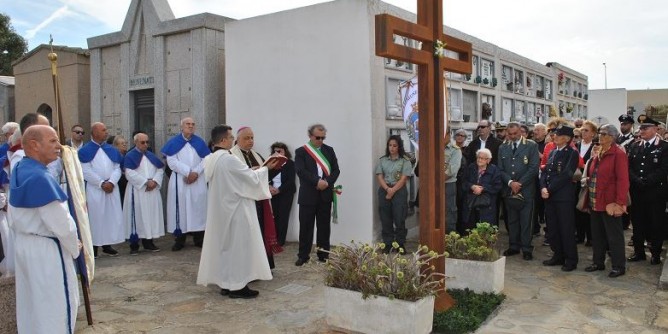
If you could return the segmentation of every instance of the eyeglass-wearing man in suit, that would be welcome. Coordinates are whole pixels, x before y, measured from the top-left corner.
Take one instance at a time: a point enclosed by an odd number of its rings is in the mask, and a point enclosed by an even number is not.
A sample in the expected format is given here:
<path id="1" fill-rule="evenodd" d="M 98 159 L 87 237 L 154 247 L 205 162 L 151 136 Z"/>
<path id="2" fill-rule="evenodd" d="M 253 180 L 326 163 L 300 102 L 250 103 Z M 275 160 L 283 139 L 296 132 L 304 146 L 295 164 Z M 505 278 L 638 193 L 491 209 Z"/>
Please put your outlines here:
<path id="1" fill-rule="evenodd" d="M 467 161 L 472 162 L 476 162 L 476 152 L 482 148 L 486 148 L 490 150 L 492 154 L 492 159 L 490 163 L 496 165 L 498 161 L 498 149 L 502 142 L 493 135 L 491 135 L 491 124 L 489 120 L 484 119 L 479 122 L 477 129 L 478 133 L 478 137 L 472 140 L 467 147 Z"/>
<path id="2" fill-rule="evenodd" d="M 663 229 L 666 198 L 668 187 L 667 177 L 668 173 L 668 142 L 663 141 L 657 134 L 658 122 L 644 115 L 639 115 L 638 120 L 642 140 L 631 144 L 628 151 L 629 164 L 630 193 L 633 206 L 631 213 L 631 219 L 633 223 L 633 230 L 634 254 L 627 260 L 631 262 L 646 260 L 644 245 L 645 239 L 651 244 L 651 255 L 650 264 L 657 265 L 661 263 L 660 256 L 662 248 L 664 233 Z"/>
<path id="3" fill-rule="evenodd" d="M 295 151 L 295 169 L 300 182 L 300 186 L 298 198 L 300 227 L 298 259 L 294 265 L 300 266 L 309 261 L 311 249 L 313 244 L 314 221 L 317 229 L 316 244 L 319 249 L 330 250 L 330 224 L 334 185 L 340 174 L 337 158 L 333 148 L 324 144 L 327 129 L 321 124 L 313 124 L 308 129 L 309 142 Z M 318 261 L 325 262 L 328 257 L 327 253 L 318 251 Z"/>
<path id="4" fill-rule="evenodd" d="M 532 236 L 532 211 L 536 188 L 536 177 L 538 173 L 539 159 L 538 147 L 534 141 L 527 139 L 521 135 L 521 125 L 516 122 L 512 122 L 507 125 L 506 134 L 506 142 L 499 147 L 499 167 L 501 172 L 504 188 L 501 193 L 505 200 L 506 216 L 508 220 L 509 234 L 509 247 L 503 254 L 507 256 L 518 254 L 522 251 L 524 260 L 531 260 L 533 248 L 531 244 Z"/>

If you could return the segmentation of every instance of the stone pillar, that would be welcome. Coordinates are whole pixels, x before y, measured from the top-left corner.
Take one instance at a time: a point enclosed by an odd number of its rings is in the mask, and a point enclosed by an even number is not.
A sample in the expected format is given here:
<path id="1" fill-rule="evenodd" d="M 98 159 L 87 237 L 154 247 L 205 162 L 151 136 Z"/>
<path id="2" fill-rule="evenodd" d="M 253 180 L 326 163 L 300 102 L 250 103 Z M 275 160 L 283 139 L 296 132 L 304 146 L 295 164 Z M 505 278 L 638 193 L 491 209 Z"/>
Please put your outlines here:
<path id="1" fill-rule="evenodd" d="M 0 279 L 0 333 L 17 333 L 16 322 L 16 307 L 15 284 L 15 278 L 3 276 Z"/>

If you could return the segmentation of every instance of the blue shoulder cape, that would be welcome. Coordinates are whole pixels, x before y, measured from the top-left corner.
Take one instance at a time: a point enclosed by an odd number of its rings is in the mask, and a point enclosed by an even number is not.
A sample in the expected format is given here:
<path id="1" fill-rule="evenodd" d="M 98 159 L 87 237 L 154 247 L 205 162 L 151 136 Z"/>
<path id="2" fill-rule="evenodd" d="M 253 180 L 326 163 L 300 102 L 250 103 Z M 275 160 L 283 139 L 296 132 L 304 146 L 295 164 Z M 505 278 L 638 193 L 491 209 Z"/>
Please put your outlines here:
<path id="1" fill-rule="evenodd" d="M 161 153 L 166 156 L 171 156 L 176 154 L 188 143 L 195 149 L 200 158 L 203 158 L 210 154 L 211 152 L 206 142 L 200 137 L 194 134 L 191 137 L 189 141 L 186 140 L 180 132 L 179 134 L 169 139 L 167 143 L 162 147 Z"/>
<path id="2" fill-rule="evenodd" d="M 54 178 L 49 172 L 46 166 L 29 157 L 25 157 L 18 162 L 11 176 L 10 183 L 10 195 L 9 202 L 12 206 L 22 208 L 35 208 L 43 206 L 54 201 L 66 201 L 67 197 Z"/>
<path id="3" fill-rule="evenodd" d="M 125 156 L 123 162 L 123 167 L 128 168 L 133 170 L 139 167 L 141 161 L 144 156 L 157 168 L 163 168 L 164 164 L 153 152 L 147 151 L 144 154 L 135 148 L 128 152 Z"/>
<path id="4" fill-rule="evenodd" d="M 99 149 L 101 148 L 106 154 L 112 162 L 120 164 L 122 163 L 123 158 L 119 151 L 111 145 L 106 143 L 100 145 L 91 140 L 78 150 L 79 159 L 81 163 L 87 163 L 93 160 Z"/>

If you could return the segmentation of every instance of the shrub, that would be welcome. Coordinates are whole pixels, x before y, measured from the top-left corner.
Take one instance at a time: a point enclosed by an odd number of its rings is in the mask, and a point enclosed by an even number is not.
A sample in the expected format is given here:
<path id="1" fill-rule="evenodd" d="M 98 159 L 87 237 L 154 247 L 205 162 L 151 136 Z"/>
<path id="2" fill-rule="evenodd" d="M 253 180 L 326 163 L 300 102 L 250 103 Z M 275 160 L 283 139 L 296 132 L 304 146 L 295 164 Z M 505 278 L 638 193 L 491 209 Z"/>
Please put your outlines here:
<path id="1" fill-rule="evenodd" d="M 455 306 L 443 312 L 438 312 L 434 313 L 433 328 L 434 333 L 446 333 L 450 334 L 474 332 L 487 318 L 505 299 L 505 295 L 501 294 L 486 293 L 478 294 L 468 289 L 463 290 L 447 290 L 456 302 Z"/>
<path id="2" fill-rule="evenodd" d="M 434 272 L 434 266 L 428 263 L 445 256 L 429 250 L 427 246 L 419 246 L 417 252 L 404 254 L 404 250 L 395 242 L 392 246 L 393 253 L 386 254 L 382 251 L 388 246 L 381 243 L 373 245 L 356 243 L 352 240 L 350 245 L 339 245 L 329 252 L 329 259 L 326 267 L 325 282 L 327 286 L 361 292 L 364 299 L 372 295 L 414 301 L 435 294 L 443 289 L 443 274 Z"/>
<path id="3" fill-rule="evenodd" d="M 496 249 L 498 228 L 487 223 L 478 223 L 474 229 L 468 231 L 468 235 L 462 236 L 455 232 L 451 232 L 445 236 L 445 250 L 448 257 L 458 259 L 486 261 L 494 261 L 498 259 L 499 255 Z"/>

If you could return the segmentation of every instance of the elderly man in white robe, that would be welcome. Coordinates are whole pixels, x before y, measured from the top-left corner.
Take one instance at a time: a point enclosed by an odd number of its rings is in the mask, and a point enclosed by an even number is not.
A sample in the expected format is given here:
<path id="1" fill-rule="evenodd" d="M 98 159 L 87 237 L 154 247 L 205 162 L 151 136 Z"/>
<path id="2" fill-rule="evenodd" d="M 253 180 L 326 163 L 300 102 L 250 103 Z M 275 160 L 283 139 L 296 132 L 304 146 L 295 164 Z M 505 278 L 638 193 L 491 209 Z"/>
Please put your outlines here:
<path id="1" fill-rule="evenodd" d="M 271 269 L 275 269 L 275 264 L 273 255 L 282 251 L 282 249 L 278 244 L 275 223 L 272 211 L 271 204 L 269 200 L 256 201 L 256 207 L 259 224 L 269 263 Z M 230 151 L 235 156 L 250 168 L 258 168 L 265 162 L 264 158 L 253 149 L 254 145 L 254 135 L 253 130 L 249 127 L 241 127 L 237 132 L 237 138 L 236 143 Z M 278 170 L 270 170 L 268 178 L 271 180 L 281 171 Z"/>
<path id="2" fill-rule="evenodd" d="M 92 125 L 92 139 L 78 151 L 79 159 L 81 163 L 84 178 L 86 182 L 86 193 L 90 225 L 95 256 L 98 256 L 98 246 L 102 246 L 102 252 L 110 256 L 117 256 L 118 252 L 110 245 L 125 242 L 125 229 L 119 191 L 117 185 L 122 174 L 120 166 L 123 158 L 116 148 L 106 143 L 107 135 L 107 129 L 103 123 L 97 122 Z"/>
<path id="3" fill-rule="evenodd" d="M 133 136 L 135 147 L 125 155 L 123 164 L 128 184 L 126 189 L 123 209 L 127 236 L 130 241 L 130 255 L 137 255 L 139 251 L 139 239 L 141 238 L 143 248 L 148 251 L 157 252 L 161 250 L 153 244 L 153 239 L 158 238 L 164 235 L 164 224 L 162 198 L 160 193 L 164 172 L 164 163 L 148 149 L 150 140 L 146 134 L 141 132 Z"/>
<path id="4" fill-rule="evenodd" d="M 207 184 L 203 177 L 204 169 L 203 159 L 211 153 L 205 141 L 195 134 L 195 124 L 192 118 L 186 117 L 181 122 L 181 133 L 168 140 L 161 151 L 166 158 L 167 164 L 172 171 L 168 185 L 167 208 L 167 219 L 168 231 L 175 236 L 175 242 L 171 251 L 180 251 L 185 245 L 186 233 L 192 234 L 195 247 L 201 247 L 207 218 L 201 213 L 207 212 Z"/>
<path id="5" fill-rule="evenodd" d="M 76 225 L 69 213 L 66 196 L 45 166 L 57 158 L 61 147 L 55 131 L 49 126 L 35 125 L 25 131 L 22 142 L 26 157 L 18 162 L 11 176 L 10 183 L 9 217 L 16 239 L 15 251 L 16 267 L 16 294 L 17 324 L 19 333 L 74 333 L 79 297 L 74 261 L 79 255 L 81 244 L 78 239 Z"/>
<path id="6" fill-rule="evenodd" d="M 205 159 L 205 175 L 210 187 L 208 196 L 207 225 L 197 279 L 197 283 L 202 285 L 215 284 L 221 288 L 221 294 L 234 298 L 256 298 L 259 292 L 248 287 L 248 283 L 257 280 L 271 280 L 272 276 L 264 247 L 256 210 L 255 201 L 271 198 L 268 182 L 268 171 L 276 167 L 278 163 L 275 159 L 270 161 L 264 166 L 256 169 L 250 168 L 229 152 L 235 139 L 228 125 L 218 125 L 211 130 L 211 140 L 214 145 L 214 153 Z"/>

